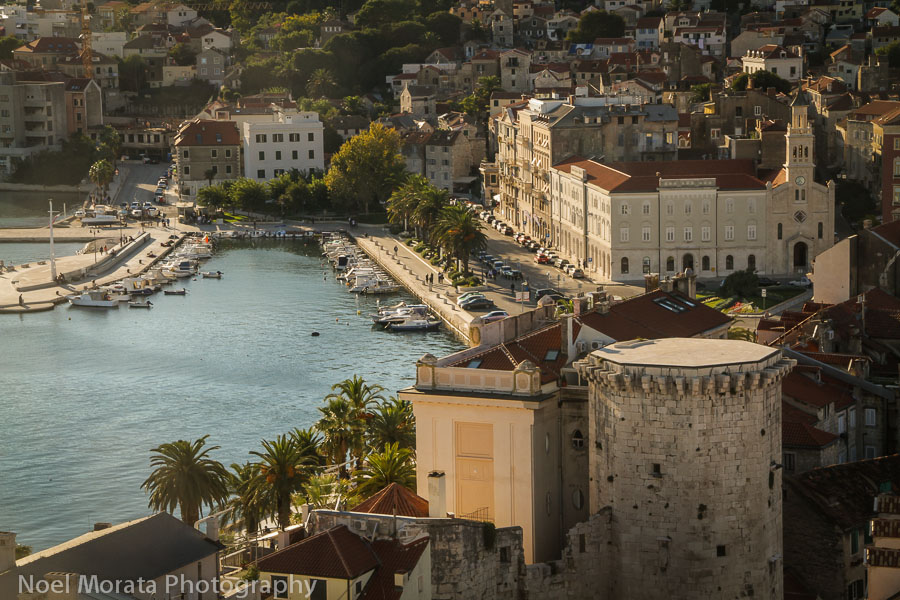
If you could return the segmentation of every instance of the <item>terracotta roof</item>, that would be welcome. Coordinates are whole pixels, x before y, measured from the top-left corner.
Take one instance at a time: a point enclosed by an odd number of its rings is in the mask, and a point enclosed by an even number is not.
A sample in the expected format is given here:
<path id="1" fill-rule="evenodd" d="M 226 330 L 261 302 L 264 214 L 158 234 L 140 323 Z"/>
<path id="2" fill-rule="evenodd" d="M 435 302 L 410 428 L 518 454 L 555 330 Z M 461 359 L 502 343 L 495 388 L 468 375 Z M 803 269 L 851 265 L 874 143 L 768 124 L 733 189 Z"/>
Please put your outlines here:
<path id="1" fill-rule="evenodd" d="M 486 60 L 495 61 L 499 59 L 500 53 L 495 50 L 486 49 L 482 49 L 471 58 L 472 62 L 477 60 L 481 61 Z"/>
<path id="2" fill-rule="evenodd" d="M 838 436 L 824 431 L 806 423 L 782 421 L 782 443 L 783 447 L 797 448 L 805 448 L 809 449 L 826 447 L 836 442 L 839 438 Z"/>
<path id="3" fill-rule="evenodd" d="M 351 512 L 417 517 L 429 517 L 428 501 L 420 497 L 405 487 L 396 483 L 392 483 L 376 493 L 360 504 L 353 508 Z"/>
<path id="4" fill-rule="evenodd" d="M 793 406 L 783 400 L 782 403 L 782 422 L 799 423 L 813 425 L 818 422 L 818 418 L 814 415 Z"/>
<path id="5" fill-rule="evenodd" d="M 881 237 L 898 247 L 900 247 L 900 220 L 897 220 L 874 227 L 870 231 Z"/>
<path id="6" fill-rule="evenodd" d="M 463 366 L 478 365 L 473 368 L 510 371 L 515 369 L 521 362 L 528 360 L 541 369 L 543 384 L 557 379 L 561 368 L 567 364 L 567 354 L 561 351 L 562 338 L 560 323 L 556 323 L 511 341 L 493 347 L 480 354 L 470 356 L 450 366 Z"/>
<path id="7" fill-rule="evenodd" d="M 661 17 L 642 17 L 637 20 L 636 27 L 643 29 L 654 29 L 658 28 L 662 19 Z"/>
<path id="8" fill-rule="evenodd" d="M 71 54 L 78 53 L 80 46 L 79 40 L 73 38 L 57 37 L 42 37 L 25 44 L 17 49 L 13 52 L 20 53 L 38 53 L 43 54 L 47 53 L 66 54 Z"/>
<path id="9" fill-rule="evenodd" d="M 750 52 L 761 53 L 765 59 L 786 58 L 800 58 L 791 51 L 781 46 L 774 44 L 766 44 L 755 50 L 747 51 Z M 785 56 L 781 56 L 783 52 Z"/>
<path id="10" fill-rule="evenodd" d="M 891 492 L 895 494 L 900 490 L 900 455 L 896 455 L 841 464 L 812 470 L 795 476 L 785 476 L 784 481 L 791 493 L 798 494 L 805 499 L 826 518 L 845 531 L 851 528 L 862 527 L 873 515 L 873 498 L 878 495 L 882 483 L 889 487 Z"/>
<path id="11" fill-rule="evenodd" d="M 381 562 L 375 574 L 370 578 L 359 600 L 399 600 L 403 595 L 403 588 L 396 587 L 394 575 L 400 573 L 405 574 L 411 572 L 417 565 L 429 542 L 429 538 L 424 538 L 405 545 L 395 540 L 377 540 L 372 543 L 372 547 Z M 412 581 L 409 585 L 415 585 Z"/>
<path id="12" fill-rule="evenodd" d="M 855 120 L 868 120 L 863 118 L 867 116 L 880 116 L 893 111 L 900 107 L 900 102 L 880 100 L 874 100 L 856 109 L 850 116 Z"/>
<path id="13" fill-rule="evenodd" d="M 612 305 L 606 315 L 594 312 L 583 315 L 579 319 L 582 324 L 617 341 L 624 341 L 637 338 L 654 339 L 673 337 L 692 337 L 727 324 L 731 322 L 731 318 L 720 312 L 677 292 L 668 293 L 661 290 L 656 290 L 649 293 L 634 297 Z M 682 312 L 675 312 L 665 305 L 673 304 Z"/>
<path id="14" fill-rule="evenodd" d="M 900 107 L 884 114 L 874 120 L 875 123 L 883 126 L 900 124 Z"/>
<path id="15" fill-rule="evenodd" d="M 786 396 L 808 405 L 820 408 L 833 403 L 835 410 L 839 410 L 855 402 L 851 393 L 846 390 L 822 381 L 817 381 L 795 370 L 782 379 L 782 393 Z"/>
<path id="16" fill-rule="evenodd" d="M 241 141 L 239 132 L 235 123 L 231 121 L 223 121 L 195 119 L 183 125 L 176 135 L 174 145 L 179 147 L 186 146 L 240 145 Z"/>
<path id="17" fill-rule="evenodd" d="M 349 531 L 345 525 L 339 525 L 298 542 L 259 560 L 257 564 L 260 571 L 281 574 L 292 574 L 348 580 L 358 577 L 376 568 L 379 561 L 373 550 L 363 539 Z"/>
<path id="18" fill-rule="evenodd" d="M 888 9 L 884 7 L 874 7 L 865 14 L 865 18 L 871 19 L 876 18 Z"/>
<path id="19" fill-rule="evenodd" d="M 765 184 L 756 177 L 755 167 L 752 160 L 683 160 L 659 162 L 623 162 L 602 164 L 579 157 L 572 157 L 553 166 L 560 171 L 569 173 L 574 164 L 586 170 L 589 182 L 611 193 L 655 192 L 658 188 L 660 178 L 715 178 L 718 189 L 729 190 L 765 189 Z"/>

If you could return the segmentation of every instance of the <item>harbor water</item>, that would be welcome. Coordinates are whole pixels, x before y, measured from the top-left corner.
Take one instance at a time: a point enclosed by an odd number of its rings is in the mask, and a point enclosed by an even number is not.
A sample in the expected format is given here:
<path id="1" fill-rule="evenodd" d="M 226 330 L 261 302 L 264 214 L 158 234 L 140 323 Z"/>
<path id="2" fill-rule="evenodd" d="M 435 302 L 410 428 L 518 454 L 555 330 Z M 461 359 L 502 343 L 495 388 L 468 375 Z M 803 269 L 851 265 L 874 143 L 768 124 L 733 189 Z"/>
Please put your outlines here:
<path id="1" fill-rule="evenodd" d="M 40 550 L 91 530 L 94 522 L 117 522 L 149 514 L 147 498 L 139 486 L 149 473 L 150 449 L 160 443 L 210 434 L 209 443 L 222 447 L 211 455 L 226 464 L 250 459 L 248 452 L 260 447 L 260 440 L 313 424 L 332 384 L 356 374 L 385 387 L 389 395 L 413 382 L 415 361 L 426 353 L 442 356 L 465 346 L 448 332 L 394 334 L 374 327 L 367 315 L 376 309 L 376 298 L 350 295 L 321 257 L 319 246 L 295 241 L 222 241 L 215 256 L 201 268 L 225 273 L 223 279 L 180 279 L 173 287 L 188 287 L 188 296 L 152 296 L 153 310 L 57 308 L 50 312 L 22 316 L 0 315 L 0 530 L 17 531 L 19 542 Z M 412 298 L 404 293 L 379 298 L 384 304 Z M 8 245 L 7 251 L 27 254 L 40 249 Z"/>
<path id="2" fill-rule="evenodd" d="M 48 194 L 43 192 L 2 190 L 0 194 L 0 227 L 7 228 L 21 228 L 42 227 L 48 225 Z M 86 195 L 73 191 L 71 192 L 56 192 L 51 195 L 54 205 L 54 211 L 65 211 L 65 214 L 71 215 L 74 211 L 82 207 Z"/>

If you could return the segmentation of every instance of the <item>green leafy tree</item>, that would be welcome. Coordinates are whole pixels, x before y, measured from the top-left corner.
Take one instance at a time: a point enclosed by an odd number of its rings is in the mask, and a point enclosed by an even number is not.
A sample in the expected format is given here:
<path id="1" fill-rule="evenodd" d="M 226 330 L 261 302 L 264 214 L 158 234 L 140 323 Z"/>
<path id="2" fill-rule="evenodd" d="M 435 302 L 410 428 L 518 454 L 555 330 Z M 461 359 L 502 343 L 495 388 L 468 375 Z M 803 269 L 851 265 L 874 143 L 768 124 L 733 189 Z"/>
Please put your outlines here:
<path id="1" fill-rule="evenodd" d="M 768 71 L 760 70 L 751 74 L 741 73 L 732 80 L 732 89 L 736 91 L 742 91 L 750 87 L 761 90 L 765 90 L 771 87 L 784 94 L 790 94 L 792 87 L 791 83 L 777 75 Z"/>
<path id="2" fill-rule="evenodd" d="M 343 98 L 341 105 L 340 112 L 345 115 L 351 115 L 368 116 L 368 110 L 363 102 L 363 99 L 357 95 L 351 95 Z"/>
<path id="3" fill-rule="evenodd" d="M 733 327 L 728 330 L 727 335 L 728 339 L 756 342 L 756 335 L 754 331 L 750 329 L 741 327 Z"/>
<path id="4" fill-rule="evenodd" d="M 411 402 L 392 397 L 390 399 L 380 404 L 373 410 L 367 426 L 367 441 L 370 447 L 381 448 L 388 444 L 397 443 L 400 448 L 408 448 L 415 451 L 415 420 Z"/>
<path id="5" fill-rule="evenodd" d="M 138 55 L 131 55 L 126 58 L 120 60 L 119 69 L 119 73 L 120 89 L 123 91 L 140 92 L 146 87 L 148 66 L 145 60 Z"/>
<path id="6" fill-rule="evenodd" d="M 483 228 L 483 222 L 475 217 L 474 214 L 461 205 L 453 205 L 445 208 L 440 215 L 436 228 L 438 241 L 450 255 L 455 256 L 457 261 L 462 263 L 463 272 L 468 273 L 468 265 L 470 256 L 475 252 L 486 249 L 487 245 L 487 238 Z"/>
<path id="7" fill-rule="evenodd" d="M 876 200 L 865 186 L 855 181 L 838 181 L 835 191 L 836 201 L 845 219 L 851 223 L 859 223 L 865 219 L 873 217 L 878 211 Z"/>
<path id="8" fill-rule="evenodd" d="M 229 196 L 232 204 L 246 211 L 258 211 L 264 208 L 269 198 L 268 190 L 264 184 L 248 178 L 240 178 L 233 183 L 228 191 Z"/>
<path id="9" fill-rule="evenodd" d="M 223 185 L 212 185 L 200 189 L 197 193 L 199 205 L 215 209 L 220 209 L 230 204 L 230 198 L 228 193 L 225 189 Z"/>
<path id="10" fill-rule="evenodd" d="M 412 452 L 409 448 L 402 448 L 396 443 L 384 445 L 383 451 L 370 454 L 367 458 L 365 467 L 358 473 L 359 489 L 361 493 L 373 493 L 395 482 L 411 490 L 415 490 L 415 464 Z"/>
<path id="11" fill-rule="evenodd" d="M 17 544 L 15 551 L 15 559 L 19 560 L 26 557 L 30 555 L 33 551 L 31 546 L 21 544 Z"/>
<path id="12" fill-rule="evenodd" d="M 895 41 L 889 45 L 879 48 L 875 53 L 880 56 L 885 56 L 888 58 L 889 68 L 900 68 L 900 41 Z"/>
<path id="13" fill-rule="evenodd" d="M 221 463 L 208 457 L 211 451 L 218 450 L 219 446 L 206 447 L 207 435 L 192 442 L 181 440 L 161 445 L 153 449 L 150 464 L 153 470 L 150 476 L 142 483 L 141 488 L 150 494 L 149 507 L 158 511 L 174 512 L 176 507 L 180 508 L 181 520 L 192 527 L 200 517 L 200 510 L 204 505 L 213 508 L 225 503 L 229 494 L 228 484 L 229 474 Z"/>
<path id="14" fill-rule="evenodd" d="M 402 21 L 409 16 L 413 12 L 414 8 L 411 3 L 405 0 L 367 0 L 357 13 L 355 22 L 357 26 L 362 28 L 371 27 L 376 28 L 380 26 L 396 22 Z"/>
<path id="15" fill-rule="evenodd" d="M 405 164 L 400 152 L 399 133 L 374 122 L 367 131 L 351 138 L 341 146 L 337 153 L 332 157 L 331 166 L 325 177 L 325 182 L 333 201 L 344 207 L 368 213 L 371 205 L 386 202 L 397 183 L 402 180 L 405 172 Z"/>
<path id="16" fill-rule="evenodd" d="M 302 495 L 302 503 L 310 504 L 313 509 L 335 509 L 341 506 L 355 506 L 359 500 L 350 480 L 339 478 L 332 474 L 323 474 L 312 477 L 308 483 L 303 486 Z"/>
<path id="17" fill-rule="evenodd" d="M 182 42 L 178 42 L 168 50 L 168 56 L 179 66 L 189 66 L 195 64 L 197 54 L 189 45 Z"/>
<path id="18" fill-rule="evenodd" d="M 92 164 L 88 172 L 90 180 L 102 190 L 103 197 L 105 198 L 107 194 L 109 185 L 114 177 L 115 169 L 107 159 L 102 159 Z"/>
<path id="19" fill-rule="evenodd" d="M 338 89 L 338 85 L 332 72 L 324 68 L 315 70 L 311 75 L 306 87 L 307 93 L 314 98 L 328 98 L 334 95 Z"/>
<path id="20" fill-rule="evenodd" d="M 568 42 L 579 43 L 592 43 L 597 37 L 620 37 L 624 34 L 625 22 L 620 16 L 600 10 L 585 13 L 580 19 L 576 28 L 569 31 L 566 38 Z"/>
<path id="21" fill-rule="evenodd" d="M 23 46 L 23 42 L 14 36 L 5 36 L 0 38 L 0 59 L 9 59 L 13 57 L 13 51 Z"/>
<path id="22" fill-rule="evenodd" d="M 757 295 L 759 288 L 759 280 L 757 275 L 751 271 L 747 270 L 733 272 L 726 277 L 720 289 L 720 295 L 729 296 L 736 296 L 742 298 L 746 298 Z"/>
<path id="23" fill-rule="evenodd" d="M 440 38 L 440 43 L 449 46 L 457 44 L 459 42 L 462 25 L 462 20 L 457 16 L 452 14 L 448 11 L 442 11 L 431 14 L 425 19 L 424 23 L 428 30 L 435 33 Z"/>
<path id="24" fill-rule="evenodd" d="M 310 458 L 301 450 L 290 436 L 280 435 L 274 441 L 262 440 L 263 451 L 254 451 L 250 453 L 258 458 L 259 472 L 254 484 L 257 496 L 264 499 L 265 505 L 273 508 L 280 528 L 284 529 L 291 524 L 291 498 L 294 493 L 300 490 L 314 472 L 315 466 Z"/>
<path id="25" fill-rule="evenodd" d="M 691 101 L 696 103 L 701 102 L 707 102 L 711 101 L 711 92 L 717 87 L 716 84 L 710 83 L 705 83 L 692 86 L 691 89 L 692 94 Z"/>
<path id="26" fill-rule="evenodd" d="M 111 162 L 114 168 L 117 163 L 121 149 L 121 140 L 117 131 L 111 126 L 105 125 L 98 136 L 97 156 Z"/>

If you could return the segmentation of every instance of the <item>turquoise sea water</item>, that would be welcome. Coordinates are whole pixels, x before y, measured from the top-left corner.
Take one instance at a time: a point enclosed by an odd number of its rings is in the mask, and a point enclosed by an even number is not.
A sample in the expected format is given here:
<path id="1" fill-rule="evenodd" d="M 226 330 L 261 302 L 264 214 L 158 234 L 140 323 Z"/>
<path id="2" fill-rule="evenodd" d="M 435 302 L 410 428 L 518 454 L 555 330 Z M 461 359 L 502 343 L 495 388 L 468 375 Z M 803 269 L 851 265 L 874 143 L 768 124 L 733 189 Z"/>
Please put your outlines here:
<path id="1" fill-rule="evenodd" d="M 155 295 L 151 311 L 123 308 L 105 311 L 62 306 L 51 312 L 24 316 L 0 315 L 0 530 L 18 532 L 20 542 L 39 550 L 90 530 L 96 521 L 116 522 L 149 514 L 146 497 L 139 486 L 149 473 L 149 450 L 159 443 L 210 434 L 210 442 L 222 447 L 212 455 L 227 464 L 245 460 L 262 439 L 312 424 L 331 385 L 356 373 L 394 393 L 414 380 L 414 361 L 427 352 L 441 357 L 464 346 L 448 332 L 400 334 L 374 329 L 367 315 L 375 309 L 375 298 L 357 298 L 333 280 L 331 269 L 322 266 L 318 246 L 292 242 L 226 242 L 203 269 L 224 271 L 223 280 L 180 280 L 190 291 L 186 297 Z M 383 302 L 395 302 L 404 295 L 383 297 Z"/>

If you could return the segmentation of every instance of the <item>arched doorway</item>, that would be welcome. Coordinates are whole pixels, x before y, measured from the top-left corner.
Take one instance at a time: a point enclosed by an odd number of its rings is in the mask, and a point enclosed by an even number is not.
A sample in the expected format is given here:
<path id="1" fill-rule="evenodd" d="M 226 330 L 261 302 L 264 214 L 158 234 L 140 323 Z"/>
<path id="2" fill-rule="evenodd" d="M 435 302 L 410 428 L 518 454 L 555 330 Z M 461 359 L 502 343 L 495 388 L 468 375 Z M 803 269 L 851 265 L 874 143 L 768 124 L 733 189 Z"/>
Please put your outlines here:
<path id="1" fill-rule="evenodd" d="M 801 268 L 805 269 L 807 267 L 808 249 L 806 242 L 797 242 L 794 247 L 793 254 L 793 264 L 794 268 Z"/>
<path id="2" fill-rule="evenodd" d="M 755 272 L 756 270 L 756 260 L 755 255 L 751 254 L 749 254 L 747 260 L 747 270 L 751 272 Z"/>
<path id="3" fill-rule="evenodd" d="M 682 260 L 682 271 L 685 271 L 690 268 L 692 271 L 694 268 L 694 260 L 692 254 L 684 254 Z"/>

